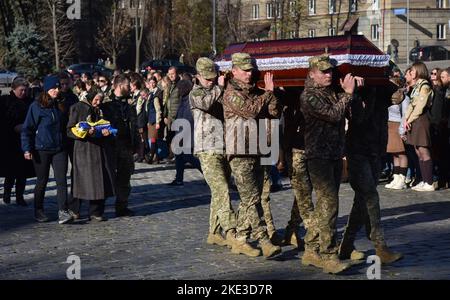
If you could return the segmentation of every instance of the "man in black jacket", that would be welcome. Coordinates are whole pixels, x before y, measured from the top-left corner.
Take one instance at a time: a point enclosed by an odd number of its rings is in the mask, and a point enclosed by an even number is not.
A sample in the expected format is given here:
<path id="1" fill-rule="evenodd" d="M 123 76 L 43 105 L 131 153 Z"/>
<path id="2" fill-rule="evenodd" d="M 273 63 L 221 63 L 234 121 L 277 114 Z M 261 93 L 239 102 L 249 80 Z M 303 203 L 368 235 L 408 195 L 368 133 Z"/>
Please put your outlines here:
<path id="1" fill-rule="evenodd" d="M 112 90 L 110 94 L 106 96 L 101 108 L 104 114 L 104 118 L 109 121 L 113 127 L 118 129 L 118 133 L 116 137 L 115 147 L 116 159 L 116 199 L 115 208 L 117 217 L 128 216 L 132 216 L 135 214 L 128 207 L 128 200 L 131 190 L 130 178 L 134 171 L 134 166 L 133 153 L 139 139 L 137 127 L 137 115 L 136 111 L 128 102 L 130 80 L 126 75 L 122 74 L 115 77 Z"/>
<path id="2" fill-rule="evenodd" d="M 397 87 L 393 84 L 389 87 L 366 87 L 353 94 L 353 100 L 351 104 L 349 116 L 349 127 L 346 138 L 346 149 L 349 168 L 349 178 L 350 184 L 355 193 L 353 205 L 339 250 L 340 259 L 350 259 L 355 255 L 357 259 L 361 259 L 360 252 L 355 251 L 354 242 L 357 233 L 364 224 L 368 238 L 373 242 L 378 256 L 383 264 L 392 263 L 402 258 L 402 254 L 392 252 L 386 245 L 381 224 L 381 216 L 377 186 L 381 168 L 380 158 L 386 152 L 387 138 L 387 132 L 388 108 L 391 104 L 391 98 Z"/>

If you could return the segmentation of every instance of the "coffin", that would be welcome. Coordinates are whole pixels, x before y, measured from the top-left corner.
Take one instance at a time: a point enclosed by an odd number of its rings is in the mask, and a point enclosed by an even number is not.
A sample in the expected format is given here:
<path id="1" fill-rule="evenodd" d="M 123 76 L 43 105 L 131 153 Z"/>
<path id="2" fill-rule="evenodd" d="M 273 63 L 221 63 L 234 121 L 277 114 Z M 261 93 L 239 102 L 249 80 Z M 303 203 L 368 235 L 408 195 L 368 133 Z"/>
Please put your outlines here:
<path id="1" fill-rule="evenodd" d="M 297 39 L 254 42 L 249 42 L 229 45 L 216 61 L 221 72 L 231 71 L 231 54 L 239 52 L 249 53 L 255 60 L 258 85 L 263 85 L 264 74 L 269 71 L 274 73 L 275 86 L 292 87 L 303 87 L 308 71 L 308 58 L 327 52 L 338 68 L 334 72 L 336 80 L 348 73 L 365 78 L 366 84 L 380 86 L 387 85 L 390 68 L 390 56 L 386 55 L 362 35 L 347 35 L 340 36 Z"/>

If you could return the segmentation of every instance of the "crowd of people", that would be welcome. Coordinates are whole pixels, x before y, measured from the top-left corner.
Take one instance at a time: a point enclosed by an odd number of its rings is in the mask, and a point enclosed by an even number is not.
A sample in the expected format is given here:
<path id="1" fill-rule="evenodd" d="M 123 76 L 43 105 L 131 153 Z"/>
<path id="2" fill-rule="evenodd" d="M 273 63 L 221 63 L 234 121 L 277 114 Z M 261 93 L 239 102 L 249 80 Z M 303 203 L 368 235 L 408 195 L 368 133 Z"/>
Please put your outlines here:
<path id="1" fill-rule="evenodd" d="M 333 83 L 333 66 L 328 55 L 310 58 L 308 77 L 303 90 L 296 88 L 275 88 L 272 73 L 265 73 L 263 88 L 256 88 L 253 73 L 255 67 L 251 57 L 244 52 L 232 55 L 232 76 L 219 75 L 214 62 L 207 58 L 200 58 L 196 63 L 197 75 L 179 74 L 175 67 L 170 68 L 166 76 L 151 70 L 146 74 L 115 72 L 112 78 L 99 74 L 54 74 L 46 76 L 42 82 L 19 77 L 13 81 L 10 94 L 0 97 L 0 130 L 8 142 L 2 149 L 0 176 L 5 177 L 3 201 L 10 204 L 14 185 L 16 203 L 25 207 L 24 192 L 27 178 L 37 177 L 34 192 L 35 219 L 39 222 L 50 221 L 44 210 L 45 195 L 51 166 L 56 183 L 59 224 L 65 224 L 80 218 L 82 202 L 89 203 L 89 217 L 91 221 L 105 221 L 105 199 L 114 196 L 116 217 L 131 216 L 135 213 L 127 207 L 132 186 L 130 182 L 136 162 L 154 164 L 164 160 L 176 163 L 176 177 L 169 185 L 182 186 L 185 163 L 189 163 L 202 173 L 211 190 L 211 207 L 207 243 L 230 247 L 232 253 L 258 256 L 273 257 L 282 251 L 281 246 L 291 244 L 305 249 L 301 264 L 315 266 L 329 273 L 339 273 L 351 267 L 346 259 L 361 260 L 365 254 L 356 250 L 354 244 L 357 233 L 363 225 L 382 263 L 392 263 L 403 256 L 392 251 L 384 240 L 377 187 L 382 169 L 392 168 L 392 181 L 385 186 L 389 189 L 404 189 L 409 185 L 416 191 L 429 191 L 449 187 L 450 69 L 433 69 L 430 75 L 424 63 L 415 63 L 402 74 L 394 69 L 388 86 L 378 87 L 366 86 L 363 78 L 347 74 L 337 85 Z M 228 124 L 222 137 L 227 135 L 229 126 L 250 120 L 276 120 L 281 119 L 279 159 L 268 166 L 261 164 L 262 154 L 247 151 L 243 154 L 226 153 L 225 141 L 219 142 L 213 133 L 217 124 Z M 294 197 L 291 215 L 283 237 L 276 232 L 270 207 L 271 175 L 276 168 L 288 170 Z M 353 206 L 341 242 L 337 238 L 338 194 L 343 172 L 343 156 L 348 161 L 348 180 L 355 193 Z M 192 130 L 193 142 L 189 150 L 175 151 L 172 142 L 178 133 L 173 125 L 179 119 L 187 120 Z M 231 177 L 241 198 L 236 212 L 233 208 L 230 199 Z M 248 151 L 252 132 L 244 132 L 244 148 Z M 302 223 L 307 234 L 302 238 L 299 233 Z M 70 193 L 67 184 L 69 165 L 71 178 Z M 252 238 L 258 241 L 258 248 L 248 241 Z M 274 128 L 265 128 L 269 138 Z M 312 200 L 313 190 L 317 197 L 316 204 Z"/>
<path id="2" fill-rule="evenodd" d="M 188 154 L 174 155 L 169 145 L 175 134 L 169 127 L 176 118 L 189 118 L 188 96 L 193 86 L 192 74 L 178 74 L 176 68 L 171 68 L 166 76 L 152 70 L 145 75 L 131 72 L 115 72 L 113 78 L 97 73 L 71 74 L 64 72 L 46 76 L 42 81 L 31 78 L 18 77 L 12 82 L 10 94 L 0 97 L 1 131 L 8 142 L 2 149 L 0 176 L 5 177 L 3 199 L 4 203 L 10 204 L 14 189 L 16 203 L 21 206 L 27 206 L 24 196 L 26 178 L 37 177 L 34 192 L 35 219 L 40 222 L 50 221 L 44 210 L 45 193 L 51 166 L 56 182 L 58 209 L 58 223 L 64 224 L 80 218 L 81 202 L 89 202 L 89 218 L 94 221 L 104 221 L 105 198 L 115 196 L 116 216 L 130 216 L 135 213 L 128 208 L 128 200 L 131 189 L 130 181 L 135 162 L 155 163 L 176 163 L 176 177 L 170 185 L 182 185 L 185 164 L 189 162 L 200 169 L 198 159 Z M 71 189 L 67 188 L 67 174 L 70 165 Z"/>
<path id="3" fill-rule="evenodd" d="M 398 71 L 393 73 L 392 80 L 403 87 L 404 97 L 400 97 L 396 103 L 389 107 L 389 130 L 386 161 L 386 170 L 391 170 L 392 181 L 384 187 L 390 189 L 401 190 L 410 187 L 415 191 L 428 192 L 443 188 L 448 188 L 450 184 L 449 165 L 449 130 L 450 126 L 449 113 L 449 101 L 450 69 L 444 69 L 434 68 L 430 74 L 424 64 L 416 64 L 406 70 L 403 77 Z"/>

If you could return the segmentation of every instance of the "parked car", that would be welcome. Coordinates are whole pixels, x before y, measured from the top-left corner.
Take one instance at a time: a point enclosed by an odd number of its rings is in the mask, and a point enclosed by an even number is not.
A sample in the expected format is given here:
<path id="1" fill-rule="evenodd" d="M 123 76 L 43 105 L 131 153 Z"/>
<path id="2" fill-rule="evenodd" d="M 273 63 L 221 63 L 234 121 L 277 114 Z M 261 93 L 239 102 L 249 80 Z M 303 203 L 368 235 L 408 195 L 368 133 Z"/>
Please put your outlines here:
<path id="1" fill-rule="evenodd" d="M 100 65 L 93 63 L 78 63 L 80 64 L 75 64 L 68 67 L 67 71 L 72 74 L 78 73 L 77 74 L 87 73 L 91 75 L 95 72 L 97 72 L 108 77 L 112 77 L 113 73 L 113 70 L 107 68 L 101 65 Z"/>
<path id="2" fill-rule="evenodd" d="M 0 85 L 8 86 L 11 85 L 12 81 L 19 75 L 17 73 L 9 71 L 4 69 L 0 69 Z"/>
<path id="3" fill-rule="evenodd" d="M 410 60 L 413 61 L 430 61 L 445 60 L 449 60 L 450 58 L 450 51 L 445 48 L 445 47 L 435 45 L 433 46 L 422 46 L 413 48 L 410 52 Z"/>
<path id="4" fill-rule="evenodd" d="M 171 66 L 176 66 L 179 72 L 180 73 L 184 73 L 186 72 L 192 74 L 196 74 L 196 69 L 191 66 L 186 65 L 179 62 L 180 61 L 166 59 L 162 59 L 160 60 L 153 60 L 147 61 L 141 64 L 141 72 L 144 73 L 147 71 L 147 67 L 151 67 L 152 69 L 160 71 L 164 74 L 166 74 Z"/>

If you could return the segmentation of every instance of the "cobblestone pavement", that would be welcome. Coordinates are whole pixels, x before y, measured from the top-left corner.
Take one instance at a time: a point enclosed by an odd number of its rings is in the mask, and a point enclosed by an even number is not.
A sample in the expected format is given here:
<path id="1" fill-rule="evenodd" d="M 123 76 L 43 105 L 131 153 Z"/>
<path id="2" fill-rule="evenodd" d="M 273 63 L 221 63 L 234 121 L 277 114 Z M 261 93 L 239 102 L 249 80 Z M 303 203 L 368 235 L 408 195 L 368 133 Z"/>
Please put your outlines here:
<path id="1" fill-rule="evenodd" d="M 76 254 L 81 258 L 81 279 L 287 279 L 366 279 L 367 264 L 355 266 L 345 274 L 340 276 L 326 275 L 316 268 L 300 266 L 299 253 L 292 247 L 284 247 L 281 255 L 268 261 L 262 257 L 253 258 L 233 254 L 225 247 L 206 245 L 209 210 L 209 189 L 198 170 L 186 169 L 184 187 L 169 187 L 165 185 L 174 179 L 174 166 L 138 164 L 132 182 L 131 208 L 137 212 L 137 216 L 130 218 L 115 218 L 112 198 L 107 201 L 107 215 L 109 221 L 102 223 L 90 223 L 83 221 L 68 225 L 58 225 L 55 221 L 40 225 L 33 220 L 32 197 L 33 179 L 28 182 L 26 199 L 30 205 L 27 209 L 11 205 L 0 204 L 0 279 L 66 279 L 67 260 L 68 255 Z M 450 189 L 429 193 L 419 193 L 411 191 L 387 191 L 380 185 L 383 222 L 388 243 L 396 250 L 405 253 L 405 258 L 392 266 L 382 268 L 382 279 L 450 279 Z M 293 199 L 292 192 L 286 180 L 284 189 L 272 195 L 272 208 L 276 226 L 281 234 L 286 225 Z M 339 234 L 341 234 L 349 213 L 353 194 L 348 184 L 342 184 L 340 195 Z M 56 220 L 55 184 L 51 181 L 47 193 L 46 212 Z M 374 253 L 372 247 L 362 233 L 356 243 L 357 248 L 367 251 L 369 255 Z M 237 205 L 237 194 L 233 192 L 233 206 Z M 3 194 L 3 179 L 0 179 L 0 186 Z"/>

